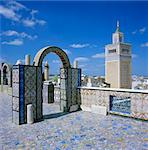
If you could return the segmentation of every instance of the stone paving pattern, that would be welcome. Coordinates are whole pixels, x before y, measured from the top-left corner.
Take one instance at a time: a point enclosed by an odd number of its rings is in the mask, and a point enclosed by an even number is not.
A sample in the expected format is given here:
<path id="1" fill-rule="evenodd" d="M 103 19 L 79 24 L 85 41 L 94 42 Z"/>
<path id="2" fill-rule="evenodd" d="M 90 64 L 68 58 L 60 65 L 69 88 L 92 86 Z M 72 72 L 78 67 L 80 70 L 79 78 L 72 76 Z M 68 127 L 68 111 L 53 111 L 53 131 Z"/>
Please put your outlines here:
<path id="1" fill-rule="evenodd" d="M 108 150 L 119 150 L 123 149 L 128 150 L 144 150 L 148 149 L 148 123 L 138 120 L 117 116 L 109 115 L 105 117 L 97 114 L 93 114 L 88 112 L 84 112 L 80 111 L 72 113 L 66 114 L 60 113 L 58 105 L 46 104 L 43 106 L 44 110 L 44 121 L 40 122 L 30 125 L 27 124 L 23 125 L 18 125 L 12 124 L 11 116 L 12 114 L 12 102 L 11 97 L 6 94 L 0 93 L 0 150 L 22 149 L 33 150 L 47 150 Z"/>

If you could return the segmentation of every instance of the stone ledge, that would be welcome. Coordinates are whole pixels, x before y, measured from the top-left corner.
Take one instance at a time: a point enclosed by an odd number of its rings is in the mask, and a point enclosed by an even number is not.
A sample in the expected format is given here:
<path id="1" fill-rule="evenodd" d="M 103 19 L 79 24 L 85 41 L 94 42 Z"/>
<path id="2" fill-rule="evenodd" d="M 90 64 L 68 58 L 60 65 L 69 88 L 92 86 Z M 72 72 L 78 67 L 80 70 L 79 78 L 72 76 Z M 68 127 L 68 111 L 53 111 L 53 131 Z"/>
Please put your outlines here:
<path id="1" fill-rule="evenodd" d="M 82 105 L 81 104 L 81 109 L 84 111 L 86 111 L 98 114 L 103 115 L 105 115 L 106 117 L 107 113 L 107 108 L 104 106 L 91 105 L 91 107 L 86 106 Z"/>
<path id="2" fill-rule="evenodd" d="M 87 111 L 91 112 L 91 107 L 85 106 L 86 105 L 82 105 L 80 106 L 83 111 Z"/>
<path id="3" fill-rule="evenodd" d="M 96 113 L 101 115 L 105 115 L 106 117 L 107 113 L 107 108 L 105 106 L 101 106 L 91 105 L 91 111 L 92 113 Z"/>
<path id="4" fill-rule="evenodd" d="M 78 87 L 78 89 L 82 89 L 91 90 L 96 90 L 107 91 L 111 91 L 124 92 L 135 93 L 139 93 L 148 94 L 148 90 L 139 90 L 129 89 L 125 89 L 111 88 L 107 88 L 93 87 L 88 87 L 82 86 L 84 87 L 79 86 L 81 87 Z"/>

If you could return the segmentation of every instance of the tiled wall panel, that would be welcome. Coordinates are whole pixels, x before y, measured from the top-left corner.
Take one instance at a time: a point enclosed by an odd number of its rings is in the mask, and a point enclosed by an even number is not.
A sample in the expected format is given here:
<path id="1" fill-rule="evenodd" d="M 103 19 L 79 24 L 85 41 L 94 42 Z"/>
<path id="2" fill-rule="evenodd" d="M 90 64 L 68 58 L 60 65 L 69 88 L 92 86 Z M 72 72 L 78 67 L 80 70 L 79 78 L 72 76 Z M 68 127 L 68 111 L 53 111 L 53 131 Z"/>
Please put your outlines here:
<path id="1" fill-rule="evenodd" d="M 96 89 L 91 89 L 79 88 L 80 91 L 79 92 L 80 98 L 79 98 L 81 101 L 81 105 L 83 105 L 90 108 L 90 110 L 92 105 L 105 106 L 106 106 L 109 113 L 110 109 L 110 97 L 111 95 L 114 96 L 121 98 L 124 98 L 122 99 L 129 97 L 131 101 L 131 106 L 130 111 L 131 111 L 129 115 L 127 116 L 130 116 L 134 118 L 140 118 L 138 119 L 148 120 L 148 94 L 141 93 L 131 92 L 122 92 L 117 90 L 117 91 L 106 90 Z M 123 112 L 122 114 L 118 114 L 120 115 L 124 115 Z"/>
<path id="2" fill-rule="evenodd" d="M 17 111 L 12 111 L 12 116 L 13 118 L 12 119 L 14 123 L 19 125 L 19 112 Z"/>
<path id="3" fill-rule="evenodd" d="M 19 71 L 18 66 L 14 66 L 13 68 L 12 75 L 13 73 L 12 79 L 13 83 L 19 83 Z"/>
<path id="4" fill-rule="evenodd" d="M 19 124 L 20 124 L 20 114 L 19 116 L 20 112 L 19 114 L 20 108 L 20 101 L 19 103 L 20 99 L 20 88 L 19 84 L 20 80 L 20 67 L 18 66 L 13 66 L 13 71 L 12 69 L 13 74 L 12 79 L 13 77 L 12 88 L 12 119 L 14 123 Z"/>
<path id="5" fill-rule="evenodd" d="M 61 76 L 60 74 L 61 79 L 60 92 L 60 100 L 65 102 L 61 102 L 61 106 L 62 105 L 66 103 L 66 106 L 68 110 L 69 110 L 71 106 L 76 105 L 80 105 L 80 102 L 78 98 L 78 91 L 77 87 L 81 85 L 81 69 L 74 68 L 70 68 L 64 69 L 62 67 L 61 72 Z"/>
<path id="6" fill-rule="evenodd" d="M 42 76 L 41 67 L 40 67 L 20 65 L 18 66 L 13 66 L 13 85 L 12 83 L 13 91 L 12 89 L 13 93 L 12 104 L 13 104 L 12 109 L 13 113 L 12 118 L 13 116 L 13 121 L 18 124 L 22 124 L 27 122 L 27 106 L 28 104 L 32 104 L 33 106 L 33 113 L 34 119 L 35 121 L 39 119 L 41 119 L 42 115 Z M 15 112 L 17 111 L 18 113 Z"/>
<path id="7" fill-rule="evenodd" d="M 72 91 L 71 105 L 78 105 L 76 104 L 80 105 L 79 101 L 78 100 L 78 92 L 76 91 L 78 91 L 77 87 L 81 85 L 81 69 L 73 68 L 71 70 L 71 78 L 72 76 L 71 83 L 72 81 L 71 85 Z"/>
<path id="8" fill-rule="evenodd" d="M 54 86 L 54 103 L 58 103 L 59 105 L 60 101 L 60 87 L 58 86 Z"/>
<path id="9" fill-rule="evenodd" d="M 42 102 L 43 104 L 42 93 L 42 87 L 43 89 L 42 80 L 42 68 L 40 67 L 35 68 L 37 69 L 37 77 L 36 78 L 37 82 L 37 86 L 36 84 L 37 88 L 37 110 L 36 108 L 37 114 L 37 120 L 38 120 L 42 119 L 43 115 Z"/>
<path id="10" fill-rule="evenodd" d="M 68 103 L 69 105 L 68 100 L 68 96 L 69 98 L 68 91 L 71 89 L 68 90 L 69 83 L 68 80 L 68 69 L 66 68 L 61 68 L 60 73 L 60 82 L 61 80 L 60 87 L 60 109 L 63 111 L 68 111 L 69 107 L 68 109 Z"/>
<path id="11" fill-rule="evenodd" d="M 12 100 L 12 110 L 14 111 L 18 111 L 19 113 L 19 98 L 18 97 L 14 97 L 13 95 Z"/>

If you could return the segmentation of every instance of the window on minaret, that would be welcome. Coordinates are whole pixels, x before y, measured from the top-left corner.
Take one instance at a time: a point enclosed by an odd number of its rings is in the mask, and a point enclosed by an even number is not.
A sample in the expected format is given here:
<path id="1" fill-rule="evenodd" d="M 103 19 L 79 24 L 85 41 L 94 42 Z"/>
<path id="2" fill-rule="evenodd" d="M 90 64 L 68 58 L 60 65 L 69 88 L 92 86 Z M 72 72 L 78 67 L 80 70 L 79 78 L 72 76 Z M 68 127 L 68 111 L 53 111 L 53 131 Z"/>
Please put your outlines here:
<path id="1" fill-rule="evenodd" d="M 122 42 L 122 36 L 119 36 L 119 41 Z"/>
<path id="2" fill-rule="evenodd" d="M 129 49 L 122 49 L 122 53 L 127 54 L 129 53 Z"/>
<path id="3" fill-rule="evenodd" d="M 116 49 L 111 49 L 113 50 L 108 50 L 108 53 L 116 53 Z"/>

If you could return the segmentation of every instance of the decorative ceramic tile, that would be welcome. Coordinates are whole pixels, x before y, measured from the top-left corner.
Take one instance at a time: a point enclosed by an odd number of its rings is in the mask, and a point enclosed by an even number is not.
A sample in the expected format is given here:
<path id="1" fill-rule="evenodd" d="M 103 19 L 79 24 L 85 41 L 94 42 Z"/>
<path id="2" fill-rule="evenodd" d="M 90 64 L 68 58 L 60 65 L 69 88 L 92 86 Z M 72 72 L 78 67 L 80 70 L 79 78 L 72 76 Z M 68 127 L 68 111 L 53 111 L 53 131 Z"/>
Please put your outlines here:
<path id="1" fill-rule="evenodd" d="M 63 68 L 61 68 L 60 73 L 61 80 L 62 79 L 66 79 L 68 77 L 68 73 L 67 69 Z"/>
<path id="2" fill-rule="evenodd" d="M 17 68 L 13 68 L 12 73 L 12 80 L 13 82 L 18 83 L 19 81 L 19 69 Z"/>
<path id="3" fill-rule="evenodd" d="M 78 104 L 79 99 L 78 101 L 77 91 L 78 89 L 77 88 L 80 84 L 80 79 L 81 81 L 80 76 L 81 76 L 80 73 L 81 73 L 80 70 L 81 69 L 73 68 L 71 70 L 71 93 L 72 91 L 71 96 L 71 105 L 75 105 Z"/>
<path id="4" fill-rule="evenodd" d="M 12 97 L 12 110 L 18 111 L 19 113 L 19 98 L 15 97 Z"/>
<path id="5" fill-rule="evenodd" d="M 130 97 L 130 102 L 128 101 L 121 103 L 121 105 L 117 106 L 115 110 L 115 111 L 119 111 L 117 110 L 121 109 L 121 106 L 124 106 L 122 111 L 128 110 L 129 114 L 129 116 L 133 116 L 132 117 L 146 120 L 148 119 L 147 110 L 148 107 L 147 94 L 131 93 L 127 92 L 109 91 L 98 90 L 86 89 L 80 89 L 81 97 L 81 104 L 85 106 L 91 107 L 91 105 L 95 105 L 106 106 L 108 111 L 109 111 L 110 102 L 109 100 L 109 96 L 111 95 L 117 97 L 121 99 L 124 99 Z M 130 112 L 129 110 L 130 108 Z"/>
<path id="6" fill-rule="evenodd" d="M 19 124 L 19 110 L 20 102 L 19 103 L 20 96 L 19 98 L 20 94 L 20 88 L 19 84 L 20 80 L 19 82 L 20 79 L 19 76 L 20 78 L 19 74 L 20 76 L 19 70 L 19 66 L 13 66 L 13 71 L 12 69 L 13 74 L 13 78 L 12 87 L 13 88 L 12 91 L 12 96 L 13 94 L 12 101 L 12 113 L 13 111 L 12 115 L 12 119 L 14 123 Z"/>
<path id="7" fill-rule="evenodd" d="M 67 80 L 63 79 L 59 80 L 61 81 L 60 86 L 61 89 L 66 89 L 67 87 Z"/>
<path id="8" fill-rule="evenodd" d="M 55 87 L 54 85 L 54 102 L 56 103 L 60 103 L 60 87 Z"/>
<path id="9" fill-rule="evenodd" d="M 148 113 L 148 100 L 144 99 L 143 100 L 143 113 L 146 113 L 144 114 Z"/>
<path id="10" fill-rule="evenodd" d="M 25 85 L 25 98 L 26 96 L 31 97 L 35 97 L 36 99 L 36 67 L 29 66 L 25 66 L 24 71 Z"/>
<path id="11" fill-rule="evenodd" d="M 144 118 L 143 119 L 148 121 L 148 113 L 144 113 Z"/>
<path id="12" fill-rule="evenodd" d="M 112 115 L 104 116 L 96 114 L 93 114 L 89 112 L 80 111 L 64 115 L 59 109 L 58 105 L 51 104 L 47 104 L 43 105 L 44 109 L 44 114 L 51 114 L 55 114 L 55 117 L 50 118 L 32 125 L 28 125 L 18 126 L 11 123 L 11 117 L 10 117 L 12 113 L 11 108 L 11 97 L 5 94 L 0 93 L 1 95 L 0 101 L 1 107 L 0 112 L 1 116 L 0 118 L 2 131 L 0 135 L 2 149 L 45 149 L 56 150 L 92 150 L 90 149 L 99 150 L 114 150 L 118 149 L 118 150 L 122 149 L 127 150 L 146 150 L 148 146 L 148 142 L 147 135 L 148 124 L 146 121 L 142 121 L 129 118 Z M 56 114 L 61 114 L 61 117 L 56 117 Z M 18 116 L 16 113 L 16 118 Z M 145 115 L 142 117 L 146 117 Z"/>
<path id="13" fill-rule="evenodd" d="M 48 94 L 49 90 L 48 86 L 49 85 L 43 84 L 43 103 L 48 103 Z"/>
<path id="14" fill-rule="evenodd" d="M 81 86 L 81 69 L 78 69 L 78 86 Z"/>
<path id="15" fill-rule="evenodd" d="M 12 119 L 15 124 L 20 124 L 19 119 L 19 112 L 15 111 L 12 111 L 12 114 L 13 118 Z"/>
<path id="16" fill-rule="evenodd" d="M 19 97 L 19 84 L 17 83 L 13 83 L 12 85 L 13 91 L 12 95 L 18 97 Z"/>
<path id="17" fill-rule="evenodd" d="M 66 90 L 62 90 L 61 88 L 60 95 L 62 100 L 67 100 L 66 97 Z"/>
<path id="18" fill-rule="evenodd" d="M 40 67 L 36 67 L 37 71 L 37 107 L 36 105 L 37 109 L 36 107 L 37 115 L 37 119 L 41 119 L 43 115 L 42 114 L 42 110 L 43 112 L 42 107 L 42 101 L 43 103 L 42 94 L 42 86 L 43 88 L 42 81 L 42 68 Z"/>
<path id="19" fill-rule="evenodd" d="M 33 111 L 34 119 L 41 118 L 42 114 L 42 74 L 41 67 L 30 66 L 20 65 L 19 66 L 19 74 L 16 75 L 19 75 L 19 83 L 18 85 L 14 83 L 13 84 L 13 93 L 14 95 L 19 97 L 19 114 L 20 118 L 19 123 L 22 124 L 27 122 L 27 109 L 26 111 L 27 105 L 31 103 L 33 107 Z M 13 107 L 13 108 L 17 108 L 15 104 Z M 19 89 L 18 87 L 19 84 Z M 36 105 L 37 103 L 37 107 Z M 20 93 L 17 93 L 18 92 Z"/>
<path id="20" fill-rule="evenodd" d="M 20 95 L 19 99 L 20 97 L 19 103 L 20 107 L 19 114 L 20 118 L 20 122 L 18 123 L 22 124 L 25 123 L 25 110 L 24 109 L 25 105 L 24 90 L 24 65 L 20 65 L 19 70 L 20 68 L 20 77 L 19 75 L 20 79 L 19 77 L 20 81 L 19 83 L 20 89 Z"/>

